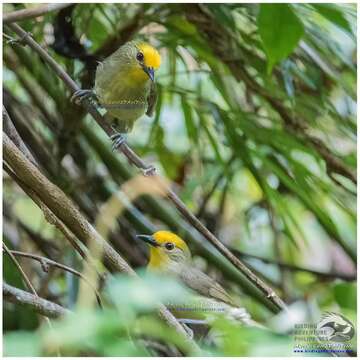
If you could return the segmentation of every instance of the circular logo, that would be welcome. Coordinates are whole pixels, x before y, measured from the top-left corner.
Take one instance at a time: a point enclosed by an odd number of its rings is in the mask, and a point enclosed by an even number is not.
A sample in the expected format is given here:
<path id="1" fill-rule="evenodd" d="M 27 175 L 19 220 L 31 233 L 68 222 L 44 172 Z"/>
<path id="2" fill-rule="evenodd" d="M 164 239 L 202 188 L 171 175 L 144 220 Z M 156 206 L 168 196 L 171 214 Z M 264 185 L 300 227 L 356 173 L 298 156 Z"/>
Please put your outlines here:
<path id="1" fill-rule="evenodd" d="M 341 342 L 345 342 L 351 340 L 355 334 L 355 330 L 353 324 L 346 318 L 342 315 L 332 312 L 326 312 L 322 317 L 320 321 L 318 322 L 317 327 L 318 338 L 322 341 Z"/>

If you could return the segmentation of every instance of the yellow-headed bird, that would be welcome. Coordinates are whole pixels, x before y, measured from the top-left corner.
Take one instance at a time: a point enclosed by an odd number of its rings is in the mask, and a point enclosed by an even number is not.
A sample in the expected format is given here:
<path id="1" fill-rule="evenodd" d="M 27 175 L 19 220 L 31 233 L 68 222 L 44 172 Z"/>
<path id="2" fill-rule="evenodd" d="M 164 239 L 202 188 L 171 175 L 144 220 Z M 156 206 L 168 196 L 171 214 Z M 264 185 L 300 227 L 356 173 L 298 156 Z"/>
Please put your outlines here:
<path id="1" fill-rule="evenodd" d="M 155 71 L 159 68 L 161 61 L 160 55 L 156 49 L 147 43 L 138 41 L 130 41 L 122 46 L 115 52 L 98 65 L 96 72 L 94 90 L 79 90 L 74 93 L 72 100 L 80 101 L 90 96 L 95 96 L 99 104 L 107 110 L 106 118 L 111 122 L 114 130 L 118 133 L 112 136 L 114 150 L 118 147 L 125 141 L 123 134 L 127 133 L 131 131 L 136 120 L 146 113 L 148 116 L 152 116 L 156 103 Z"/>
<path id="2" fill-rule="evenodd" d="M 214 311 L 218 313 L 223 313 L 230 318 L 238 320 L 249 325 L 260 326 L 255 321 L 251 320 L 250 316 L 244 308 L 239 308 L 227 292 L 213 279 L 198 269 L 192 264 L 190 251 L 185 241 L 175 234 L 168 231 L 159 231 L 151 235 L 138 235 L 137 237 L 150 245 L 150 259 L 147 268 L 148 271 L 173 276 L 180 280 L 186 287 L 194 291 L 199 296 L 200 301 L 196 301 L 194 305 L 201 313 Z M 190 299 L 190 304 L 186 304 L 185 308 L 181 306 L 173 308 L 169 308 L 176 317 L 189 317 L 189 306 L 194 299 Z M 195 319 L 199 317 L 195 308 L 192 310 Z M 184 310 L 186 314 L 182 315 L 180 310 Z M 204 306 L 204 312 L 199 306 Z M 187 323 L 187 321 L 182 322 Z"/>

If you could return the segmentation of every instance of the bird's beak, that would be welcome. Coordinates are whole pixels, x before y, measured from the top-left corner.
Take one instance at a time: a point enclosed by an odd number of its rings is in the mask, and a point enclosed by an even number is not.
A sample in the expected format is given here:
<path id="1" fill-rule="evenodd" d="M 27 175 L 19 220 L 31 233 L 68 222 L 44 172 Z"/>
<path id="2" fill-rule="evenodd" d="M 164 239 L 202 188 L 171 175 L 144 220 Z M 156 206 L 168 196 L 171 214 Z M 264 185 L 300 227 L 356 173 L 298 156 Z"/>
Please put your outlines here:
<path id="1" fill-rule="evenodd" d="M 136 235 L 136 238 L 141 240 L 151 245 L 151 246 L 158 247 L 159 245 L 154 238 L 150 235 Z"/>
<path id="2" fill-rule="evenodd" d="M 154 81 L 155 77 L 155 75 L 154 68 L 152 67 L 143 66 L 143 68 L 144 72 L 148 75 L 151 81 Z"/>

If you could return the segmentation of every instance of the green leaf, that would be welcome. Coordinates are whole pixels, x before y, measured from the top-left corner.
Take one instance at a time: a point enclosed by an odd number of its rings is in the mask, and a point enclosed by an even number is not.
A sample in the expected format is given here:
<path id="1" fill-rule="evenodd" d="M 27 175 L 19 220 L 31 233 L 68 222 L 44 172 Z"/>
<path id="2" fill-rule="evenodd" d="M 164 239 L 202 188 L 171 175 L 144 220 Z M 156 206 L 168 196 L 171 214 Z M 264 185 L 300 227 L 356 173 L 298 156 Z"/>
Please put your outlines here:
<path id="1" fill-rule="evenodd" d="M 351 309 L 356 311 L 356 293 L 357 293 L 355 284 L 343 283 L 339 283 L 334 286 L 334 294 L 336 302 L 343 308 L 346 308 Z"/>
<path id="2" fill-rule="evenodd" d="M 351 34 L 353 33 L 350 25 L 348 21 L 344 15 L 339 8 L 339 6 L 336 7 L 335 4 L 312 4 L 313 8 L 315 8 L 321 15 L 334 24 L 343 29 L 347 32 Z"/>
<path id="3" fill-rule="evenodd" d="M 40 352 L 41 348 L 40 343 L 40 339 L 37 334 L 23 331 L 18 331 L 9 333 L 4 336 L 4 356 L 15 356 L 36 357 L 40 356 Z"/>
<path id="4" fill-rule="evenodd" d="M 192 108 L 190 106 L 186 97 L 187 96 L 181 96 L 181 104 L 183 112 L 186 128 L 189 139 L 194 143 L 198 143 L 198 132 L 197 125 L 194 120 L 192 112 Z"/>
<path id="5" fill-rule="evenodd" d="M 293 11 L 289 5 L 283 4 L 261 4 L 257 21 L 259 32 L 268 60 L 268 73 L 270 73 L 274 65 L 285 58 L 295 49 L 304 33 L 304 26 L 300 20 Z"/>

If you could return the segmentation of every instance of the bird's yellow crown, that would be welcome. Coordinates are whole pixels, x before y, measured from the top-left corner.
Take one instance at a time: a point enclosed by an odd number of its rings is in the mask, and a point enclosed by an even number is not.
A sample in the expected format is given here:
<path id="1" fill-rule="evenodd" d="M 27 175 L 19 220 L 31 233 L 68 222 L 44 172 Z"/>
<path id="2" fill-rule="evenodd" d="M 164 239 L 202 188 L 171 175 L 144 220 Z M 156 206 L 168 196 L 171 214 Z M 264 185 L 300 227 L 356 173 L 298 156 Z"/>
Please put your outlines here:
<path id="1" fill-rule="evenodd" d="M 161 64 L 161 57 L 158 51 L 148 43 L 140 42 L 137 46 L 139 50 L 143 53 L 144 57 L 144 65 L 147 67 L 155 69 L 155 70 L 159 68 Z"/>
<path id="2" fill-rule="evenodd" d="M 172 243 L 178 248 L 184 251 L 189 251 L 187 244 L 180 237 L 173 233 L 169 231 L 166 231 L 162 230 L 164 231 L 159 231 L 153 234 L 153 237 L 158 244 L 162 245 L 166 243 Z"/>

